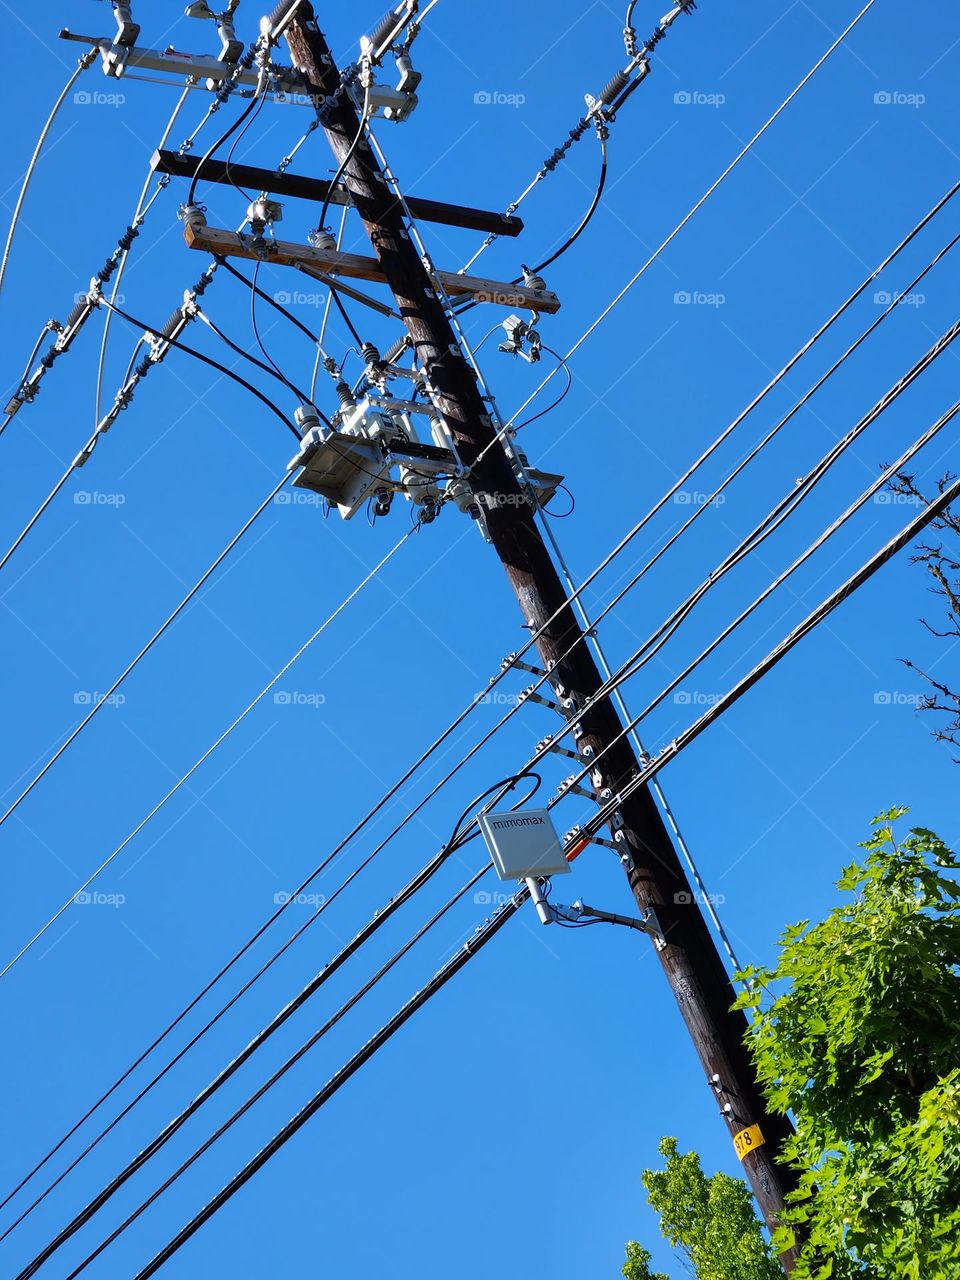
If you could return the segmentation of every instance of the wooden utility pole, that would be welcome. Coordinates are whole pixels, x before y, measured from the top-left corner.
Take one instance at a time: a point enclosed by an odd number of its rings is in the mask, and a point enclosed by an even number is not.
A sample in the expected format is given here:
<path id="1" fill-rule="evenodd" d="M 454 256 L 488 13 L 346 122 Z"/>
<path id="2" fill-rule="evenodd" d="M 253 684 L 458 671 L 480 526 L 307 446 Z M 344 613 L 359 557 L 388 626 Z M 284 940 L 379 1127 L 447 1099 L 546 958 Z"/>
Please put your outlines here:
<path id="1" fill-rule="evenodd" d="M 640 768 L 609 697 L 579 716 L 578 711 L 601 686 L 601 678 L 572 610 L 563 604 L 567 596 L 503 446 L 495 441 L 496 429 L 427 269 L 410 237 L 401 211 L 365 138 L 347 162 L 342 179 L 365 226 L 384 277 L 395 296 L 415 353 L 463 461 L 493 544 L 520 604 L 524 625 L 536 633 L 549 622 L 536 642 L 542 661 L 571 718 L 583 728 L 576 745 L 585 764 L 604 753 L 593 782 L 595 791 L 615 794 Z M 745 1043 L 746 1017 L 729 1009 L 736 995 L 650 790 L 642 788 L 625 800 L 619 818 L 630 886 L 639 908 L 654 910 L 667 942 L 657 953 L 768 1227 L 775 1227 L 793 1179 L 775 1160 L 790 1129 L 787 1121 L 767 1111 Z M 322 106 L 324 131 L 340 164 L 360 130 L 360 120 L 307 0 L 285 31 L 292 58 Z M 621 1064 L 625 1100 L 637 1087 L 635 1065 Z M 659 1095 L 643 1083 L 644 1104 L 664 1108 L 666 1090 Z M 784 1271 L 793 1270 L 795 1254 L 783 1255 Z"/>

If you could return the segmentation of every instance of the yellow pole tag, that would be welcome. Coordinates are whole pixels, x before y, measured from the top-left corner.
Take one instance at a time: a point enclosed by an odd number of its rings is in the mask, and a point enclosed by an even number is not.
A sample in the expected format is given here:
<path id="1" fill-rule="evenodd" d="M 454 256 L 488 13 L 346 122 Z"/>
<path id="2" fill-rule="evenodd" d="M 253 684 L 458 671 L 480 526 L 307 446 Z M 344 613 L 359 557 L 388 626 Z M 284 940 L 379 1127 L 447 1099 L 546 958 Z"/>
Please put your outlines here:
<path id="1" fill-rule="evenodd" d="M 733 1139 L 734 1145 L 738 1158 L 742 1161 L 748 1153 L 765 1144 L 765 1140 L 759 1125 L 754 1125 L 736 1133 Z"/>

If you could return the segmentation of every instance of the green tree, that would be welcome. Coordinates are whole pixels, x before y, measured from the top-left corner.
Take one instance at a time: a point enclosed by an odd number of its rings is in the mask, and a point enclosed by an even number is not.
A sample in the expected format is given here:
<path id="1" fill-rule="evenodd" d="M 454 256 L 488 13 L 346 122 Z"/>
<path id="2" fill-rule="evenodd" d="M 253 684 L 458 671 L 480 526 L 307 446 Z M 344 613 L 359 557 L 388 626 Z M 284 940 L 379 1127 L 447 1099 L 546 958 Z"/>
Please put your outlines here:
<path id="1" fill-rule="evenodd" d="M 744 1182 L 723 1173 L 705 1176 L 697 1153 L 679 1154 L 676 1138 L 663 1138 L 659 1149 L 666 1162 L 663 1171 L 648 1170 L 642 1175 L 649 1201 L 660 1217 L 662 1234 L 676 1248 L 697 1280 L 776 1280 L 781 1274 L 753 1209 L 751 1196 Z M 667 1276 L 649 1270 L 650 1254 L 634 1241 L 627 1245 L 627 1260 L 622 1273 L 626 1280 L 668 1280 Z"/>
<path id="2" fill-rule="evenodd" d="M 876 819 L 864 860 L 847 868 L 838 887 L 852 896 L 819 924 L 799 923 L 785 932 L 776 969 L 747 971 L 754 990 L 739 1003 L 754 1010 L 751 1041 L 758 1072 L 773 1108 L 793 1115 L 797 1133 L 786 1153 L 802 1177 L 786 1219 L 785 1240 L 795 1226 L 806 1239 L 797 1280 L 856 1277 L 872 1280 L 960 1280 L 960 912 L 956 857 L 933 832 L 917 827 L 899 842 L 892 826 L 907 810 L 895 809 Z"/>

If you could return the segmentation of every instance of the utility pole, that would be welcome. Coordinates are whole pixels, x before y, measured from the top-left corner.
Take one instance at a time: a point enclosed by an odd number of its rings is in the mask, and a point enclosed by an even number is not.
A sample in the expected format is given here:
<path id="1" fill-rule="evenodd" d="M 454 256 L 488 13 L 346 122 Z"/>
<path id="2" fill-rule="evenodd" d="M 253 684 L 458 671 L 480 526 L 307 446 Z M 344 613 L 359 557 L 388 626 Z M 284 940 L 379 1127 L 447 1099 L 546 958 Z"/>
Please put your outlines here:
<path id="1" fill-rule="evenodd" d="M 415 357 L 470 475 L 470 483 L 490 537 L 520 605 L 524 625 L 534 632 L 547 625 L 536 645 L 568 717 L 578 725 L 577 748 L 585 764 L 603 754 L 592 781 L 597 798 L 609 798 L 639 772 L 639 764 L 609 697 L 580 715 L 579 711 L 601 686 L 601 678 L 546 547 L 535 524 L 533 506 L 522 491 L 471 370 L 461 350 L 430 273 L 406 229 L 403 212 L 365 138 L 349 153 L 361 127 L 359 117 L 316 21 L 312 3 L 303 0 L 285 32 L 293 61 L 321 106 L 323 128 L 339 164 L 349 155 L 342 175 L 407 329 Z M 791 1129 L 786 1120 L 767 1111 L 744 1040 L 747 1026 L 744 1014 L 729 1010 L 736 995 L 651 792 L 644 786 L 624 800 L 615 831 L 633 894 L 641 910 L 653 909 L 666 940 L 658 956 L 767 1225 L 775 1227 L 794 1179 L 775 1159 Z M 781 1257 L 785 1272 L 792 1272 L 796 1257 L 794 1250 Z M 626 1097 L 633 1093 L 633 1072 L 623 1072 Z"/>

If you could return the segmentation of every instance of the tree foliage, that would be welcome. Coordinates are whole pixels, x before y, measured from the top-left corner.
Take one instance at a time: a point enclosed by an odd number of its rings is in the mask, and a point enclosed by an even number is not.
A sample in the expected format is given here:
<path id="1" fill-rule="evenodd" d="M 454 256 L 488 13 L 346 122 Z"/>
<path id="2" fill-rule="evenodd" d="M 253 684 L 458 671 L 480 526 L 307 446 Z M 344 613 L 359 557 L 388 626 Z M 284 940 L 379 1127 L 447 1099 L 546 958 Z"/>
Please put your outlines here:
<path id="1" fill-rule="evenodd" d="M 663 1138 L 659 1149 L 666 1162 L 664 1170 L 644 1172 L 643 1181 L 650 1203 L 660 1216 L 662 1233 L 680 1253 L 697 1280 L 776 1280 L 781 1274 L 778 1264 L 774 1261 L 753 1208 L 750 1193 L 742 1181 L 722 1173 L 705 1176 L 697 1153 L 680 1154 L 675 1138 Z M 664 1274 L 650 1271 L 650 1253 L 632 1241 L 627 1247 L 627 1262 L 623 1269 L 624 1280 L 669 1280 Z"/>
<path id="2" fill-rule="evenodd" d="M 907 811 L 897 808 L 876 819 L 864 860 L 846 869 L 838 887 L 852 897 L 819 924 L 799 923 L 786 931 L 776 969 L 748 971 L 754 991 L 740 1003 L 754 1010 L 751 1042 L 760 1077 L 774 1110 L 792 1113 L 797 1130 L 787 1153 L 802 1181 L 788 1214 L 784 1241 L 794 1226 L 807 1238 L 797 1280 L 856 1277 L 872 1280 L 959 1280 L 960 1271 L 960 912 L 956 857 L 933 832 L 917 827 L 898 842 L 892 826 Z"/>

